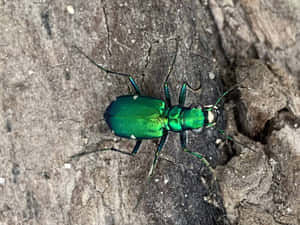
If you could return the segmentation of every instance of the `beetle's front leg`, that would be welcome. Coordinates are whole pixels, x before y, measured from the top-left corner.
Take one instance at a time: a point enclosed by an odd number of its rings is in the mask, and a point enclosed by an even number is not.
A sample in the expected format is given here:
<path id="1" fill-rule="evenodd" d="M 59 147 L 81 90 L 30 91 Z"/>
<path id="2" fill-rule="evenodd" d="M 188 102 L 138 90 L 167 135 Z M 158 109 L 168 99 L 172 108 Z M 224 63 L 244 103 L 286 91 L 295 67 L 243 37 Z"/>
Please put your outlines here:
<path id="1" fill-rule="evenodd" d="M 181 146 L 183 151 L 191 154 L 195 156 L 203 162 L 208 168 L 211 172 L 215 181 L 215 178 L 216 180 L 215 173 L 214 169 L 210 166 L 209 162 L 205 159 L 205 157 L 200 154 L 201 153 L 191 151 L 186 148 L 186 131 L 182 131 L 180 134 L 180 138 Z"/>

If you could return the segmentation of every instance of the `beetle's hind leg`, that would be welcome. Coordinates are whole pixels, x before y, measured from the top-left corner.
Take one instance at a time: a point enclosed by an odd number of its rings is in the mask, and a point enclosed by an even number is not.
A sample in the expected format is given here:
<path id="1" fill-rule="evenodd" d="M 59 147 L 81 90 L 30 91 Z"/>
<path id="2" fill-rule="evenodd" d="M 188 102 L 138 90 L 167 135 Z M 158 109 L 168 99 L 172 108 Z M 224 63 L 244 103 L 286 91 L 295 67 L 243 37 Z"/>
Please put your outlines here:
<path id="1" fill-rule="evenodd" d="M 133 87 L 134 88 L 137 95 L 141 95 L 140 89 L 139 88 L 134 80 L 131 76 L 127 77 L 129 78 L 129 80 L 131 83 Z"/>
<path id="2" fill-rule="evenodd" d="M 134 156 L 138 151 L 142 142 L 142 140 L 137 140 L 136 144 L 132 152 L 131 153 L 132 156 Z"/>
<path id="3" fill-rule="evenodd" d="M 142 142 L 142 140 L 137 140 L 137 141 L 134 148 L 133 148 L 132 152 L 128 152 L 114 148 L 106 148 L 100 149 L 98 148 L 94 150 L 90 151 L 81 152 L 71 156 L 70 158 L 72 159 L 86 155 L 98 152 L 109 151 L 113 151 L 130 156 L 135 156 L 139 149 Z"/>

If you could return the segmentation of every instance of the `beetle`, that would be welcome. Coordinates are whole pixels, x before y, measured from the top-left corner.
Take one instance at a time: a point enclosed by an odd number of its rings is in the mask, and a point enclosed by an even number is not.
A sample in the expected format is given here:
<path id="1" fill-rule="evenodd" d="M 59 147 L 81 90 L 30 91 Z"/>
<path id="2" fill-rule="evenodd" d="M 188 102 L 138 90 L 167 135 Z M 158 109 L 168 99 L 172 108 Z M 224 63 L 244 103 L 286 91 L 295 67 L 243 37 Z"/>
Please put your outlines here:
<path id="1" fill-rule="evenodd" d="M 180 137 L 181 147 L 184 151 L 197 157 L 210 169 L 214 177 L 214 171 L 207 160 L 200 153 L 191 151 L 187 147 L 186 140 L 187 138 L 186 133 L 189 129 L 198 131 L 204 128 L 215 127 L 220 111 L 217 105 L 219 104 L 223 97 L 233 90 L 237 85 L 234 86 L 225 92 L 219 97 L 214 105 L 208 105 L 193 107 L 188 107 L 184 106 L 186 97 L 187 86 L 192 89 L 188 83 L 184 82 L 181 87 L 178 104 L 174 105 L 171 104 L 171 98 L 167 80 L 171 72 L 170 69 L 164 83 L 164 88 L 165 100 L 143 95 L 142 94 L 137 84 L 131 75 L 123 73 L 111 71 L 96 63 L 92 58 L 87 55 L 77 46 L 73 46 L 81 54 L 101 70 L 107 73 L 125 77 L 128 78 L 135 92 L 133 95 L 125 95 L 117 97 L 107 108 L 104 114 L 104 118 L 107 124 L 115 135 L 121 137 L 135 140 L 136 144 L 131 152 L 122 151 L 114 148 L 98 149 L 92 152 L 110 150 L 133 156 L 137 153 L 143 140 L 148 139 L 160 138 L 151 167 L 148 174 L 147 178 L 152 176 L 158 160 L 159 155 L 166 141 L 168 134 L 170 131 L 179 133 Z M 71 156 L 75 157 L 91 153 L 91 152 L 84 152 Z M 224 131 L 218 129 L 219 132 L 232 141 L 232 138 L 225 135 Z M 175 55 L 173 62 L 174 63 L 176 57 Z"/>

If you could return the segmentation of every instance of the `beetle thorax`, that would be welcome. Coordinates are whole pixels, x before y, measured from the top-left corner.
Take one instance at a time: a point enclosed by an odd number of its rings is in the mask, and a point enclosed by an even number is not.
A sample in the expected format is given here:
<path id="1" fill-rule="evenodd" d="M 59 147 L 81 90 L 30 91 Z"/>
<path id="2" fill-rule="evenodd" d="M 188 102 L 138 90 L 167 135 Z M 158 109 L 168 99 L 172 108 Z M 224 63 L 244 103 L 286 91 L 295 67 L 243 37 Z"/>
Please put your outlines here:
<path id="1" fill-rule="evenodd" d="M 182 131 L 183 127 L 182 126 L 182 113 L 184 109 L 185 108 L 183 108 L 179 106 L 175 106 L 169 109 L 167 117 L 168 117 L 168 130 L 177 131 Z"/>

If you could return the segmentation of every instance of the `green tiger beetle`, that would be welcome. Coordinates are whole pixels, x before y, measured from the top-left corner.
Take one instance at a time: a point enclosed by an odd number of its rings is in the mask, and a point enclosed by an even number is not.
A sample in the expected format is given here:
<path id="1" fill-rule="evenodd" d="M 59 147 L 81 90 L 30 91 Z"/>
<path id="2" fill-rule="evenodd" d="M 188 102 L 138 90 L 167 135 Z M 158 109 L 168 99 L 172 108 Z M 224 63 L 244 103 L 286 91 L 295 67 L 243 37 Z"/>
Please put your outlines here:
<path id="1" fill-rule="evenodd" d="M 169 131 L 176 132 L 180 134 L 181 147 L 183 151 L 191 154 L 200 159 L 210 170 L 214 177 L 214 172 L 206 158 L 197 152 L 190 151 L 187 147 L 186 134 L 187 130 L 198 130 L 204 128 L 214 127 L 220 112 L 218 105 L 223 98 L 227 94 L 237 87 L 237 84 L 222 94 L 213 105 L 209 105 L 196 107 L 188 107 L 184 106 L 186 97 L 186 91 L 187 87 L 194 90 L 187 82 L 183 83 L 179 97 L 179 102 L 176 106 L 171 104 L 171 98 L 167 81 L 171 71 L 170 69 L 164 83 L 164 88 L 165 100 L 147 96 L 143 96 L 133 77 L 128 74 L 116 72 L 107 69 L 98 64 L 81 50 L 76 46 L 74 46 L 80 53 L 101 70 L 107 73 L 125 77 L 128 78 L 135 92 L 135 95 L 128 95 L 120 96 L 108 106 L 104 114 L 105 121 L 115 135 L 129 139 L 137 140 L 132 152 L 122 151 L 114 148 L 98 149 L 91 152 L 84 152 L 72 156 L 72 158 L 94 152 L 103 151 L 114 151 L 133 156 L 137 153 L 143 140 L 148 139 L 160 138 L 150 170 L 147 177 L 150 178 L 157 163 L 159 155 L 166 141 Z M 232 138 L 225 135 L 224 131 L 217 130 L 231 140 Z M 175 62 L 176 55 L 172 61 Z"/>

